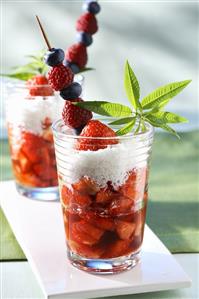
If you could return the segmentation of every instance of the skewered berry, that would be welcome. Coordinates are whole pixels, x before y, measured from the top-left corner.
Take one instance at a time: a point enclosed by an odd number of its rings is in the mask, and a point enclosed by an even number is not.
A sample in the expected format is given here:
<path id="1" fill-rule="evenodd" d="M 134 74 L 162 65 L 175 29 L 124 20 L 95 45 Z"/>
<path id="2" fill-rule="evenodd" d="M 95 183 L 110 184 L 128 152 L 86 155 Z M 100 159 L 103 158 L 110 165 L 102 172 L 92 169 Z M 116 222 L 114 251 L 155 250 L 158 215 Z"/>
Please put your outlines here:
<path id="1" fill-rule="evenodd" d="M 76 135 L 80 135 L 85 125 L 83 125 L 79 127 L 74 129 L 74 130 L 76 134 Z"/>
<path id="2" fill-rule="evenodd" d="M 84 32 L 80 32 L 78 33 L 77 34 L 77 41 L 80 43 L 85 44 L 83 45 L 88 46 L 92 44 L 93 40 L 92 36 L 91 35 L 91 34 Z"/>
<path id="3" fill-rule="evenodd" d="M 73 81 L 74 74 L 73 73 L 70 68 L 60 64 L 60 65 L 53 67 L 48 73 L 48 81 L 51 87 L 56 91 L 61 90 L 70 85 Z"/>
<path id="4" fill-rule="evenodd" d="M 73 63 L 77 64 L 80 69 L 84 68 L 87 62 L 88 57 L 87 56 L 87 52 L 86 48 L 83 44 L 79 43 L 77 44 L 75 44 L 68 48 L 68 49 L 65 56 L 66 60 Z"/>
<path id="5" fill-rule="evenodd" d="M 77 64 L 70 62 L 66 60 L 63 62 L 64 65 L 69 67 L 72 71 L 75 75 L 76 74 L 79 73 L 80 69 Z"/>
<path id="6" fill-rule="evenodd" d="M 97 22 L 95 15 L 91 13 L 86 13 L 81 16 L 80 17 L 77 21 L 76 26 L 77 31 L 82 31 L 87 33 L 92 34 L 96 33 L 98 29 Z"/>
<path id="7" fill-rule="evenodd" d="M 80 84 L 76 82 L 73 82 L 72 84 L 60 91 L 60 95 L 63 99 L 68 100 L 78 98 L 82 92 L 82 88 Z"/>
<path id="8" fill-rule="evenodd" d="M 70 101 L 66 101 L 65 104 L 62 114 L 62 118 L 65 124 L 70 127 L 74 128 L 78 128 L 86 124 L 92 117 L 92 112 L 74 105 L 72 102 L 82 102 L 84 101 L 80 98 L 75 98 L 77 99 L 73 99 Z"/>
<path id="9" fill-rule="evenodd" d="M 57 49 L 53 48 L 47 52 L 44 56 L 44 61 L 47 65 L 52 66 L 52 67 L 62 63 L 64 59 L 65 54 L 63 50 L 61 49 Z"/>
<path id="10" fill-rule="evenodd" d="M 81 150 L 88 151 L 86 150 L 96 151 L 100 149 L 106 148 L 109 145 L 117 144 L 119 142 L 114 138 L 111 137 L 116 137 L 116 134 L 112 129 L 101 122 L 97 120 L 90 120 L 84 128 L 81 133 L 80 136 L 85 137 L 92 137 L 92 138 L 82 138 L 77 142 L 76 149 Z M 93 138 L 94 137 L 104 137 L 104 139 L 97 139 Z M 111 138 L 109 140 L 108 136 L 109 137 Z"/>
<path id="11" fill-rule="evenodd" d="M 86 1 L 83 5 L 83 10 L 86 11 L 91 12 L 89 13 L 95 14 L 99 13 L 101 9 L 100 5 L 95 1 Z"/>

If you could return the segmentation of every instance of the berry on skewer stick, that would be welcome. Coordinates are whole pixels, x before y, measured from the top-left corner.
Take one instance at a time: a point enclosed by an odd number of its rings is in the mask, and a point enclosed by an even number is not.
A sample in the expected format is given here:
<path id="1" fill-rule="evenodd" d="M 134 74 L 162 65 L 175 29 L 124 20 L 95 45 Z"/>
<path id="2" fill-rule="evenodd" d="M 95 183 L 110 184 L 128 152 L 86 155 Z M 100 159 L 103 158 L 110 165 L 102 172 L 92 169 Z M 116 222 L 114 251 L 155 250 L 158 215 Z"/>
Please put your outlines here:
<path id="1" fill-rule="evenodd" d="M 67 49 L 65 53 L 65 58 L 64 65 L 65 65 L 71 68 L 75 74 L 84 69 L 86 65 L 88 60 L 87 47 L 91 45 L 93 43 L 93 39 L 92 35 L 96 33 L 98 31 L 98 27 L 97 20 L 95 16 L 96 14 L 100 12 L 101 8 L 97 1 L 85 0 L 82 8 L 84 12 L 79 18 L 76 23 L 76 28 L 77 32 L 76 39 L 77 43 L 74 44 Z"/>
<path id="2" fill-rule="evenodd" d="M 49 84 L 54 90 L 59 91 L 62 98 L 66 100 L 62 114 L 63 122 L 68 126 L 78 130 L 76 131 L 79 132 L 81 127 L 81 130 L 92 117 L 92 112 L 74 105 L 70 102 L 82 102 L 83 100 L 79 97 L 82 91 L 81 85 L 77 82 L 73 82 L 74 74 L 71 69 L 67 66 L 63 65 L 64 56 L 62 49 L 58 49 L 52 48 L 38 16 L 36 16 L 38 23 L 45 41 L 48 48 L 48 51 L 45 56 L 45 62 L 52 67 L 48 73 L 48 80 Z"/>

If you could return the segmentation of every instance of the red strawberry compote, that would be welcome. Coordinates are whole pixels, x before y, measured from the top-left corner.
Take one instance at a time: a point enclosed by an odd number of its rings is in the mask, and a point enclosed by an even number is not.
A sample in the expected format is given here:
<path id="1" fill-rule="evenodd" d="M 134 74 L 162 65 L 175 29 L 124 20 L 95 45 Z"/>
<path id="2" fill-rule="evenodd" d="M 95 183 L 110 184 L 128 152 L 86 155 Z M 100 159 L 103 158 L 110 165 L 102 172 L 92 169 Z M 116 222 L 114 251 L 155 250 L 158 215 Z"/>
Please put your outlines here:
<path id="1" fill-rule="evenodd" d="M 113 137 L 111 132 L 108 127 L 102 124 L 98 124 L 98 128 L 92 129 L 93 136 L 86 135 L 91 129 L 84 128 L 80 136 L 75 136 L 71 129 L 67 128 L 61 120 L 56 122 L 53 126 L 55 141 L 55 148 L 60 186 L 60 190 L 61 200 L 69 259 L 74 266 L 92 273 L 114 273 L 129 269 L 136 265 L 143 239 L 148 193 L 148 162 L 150 155 L 153 136 L 153 130 L 151 126 L 147 124 L 147 132 L 136 135 L 131 134 L 121 137 Z M 108 137 L 96 137 L 97 130 L 99 135 L 103 132 Z M 95 120 L 88 122 L 94 125 Z"/>
<path id="2" fill-rule="evenodd" d="M 49 85 L 41 84 L 36 86 L 34 81 L 28 81 L 27 85 L 21 85 L 13 86 L 11 91 L 9 93 L 7 104 L 7 113 L 8 133 L 11 155 L 13 170 L 16 181 L 17 189 L 19 192 L 32 198 L 47 200 L 58 199 L 58 185 L 56 164 L 55 157 L 53 137 L 51 126 L 52 122 L 58 119 L 63 107 L 63 101 L 57 97 Z M 45 81 L 41 78 L 37 78 L 37 81 Z"/>

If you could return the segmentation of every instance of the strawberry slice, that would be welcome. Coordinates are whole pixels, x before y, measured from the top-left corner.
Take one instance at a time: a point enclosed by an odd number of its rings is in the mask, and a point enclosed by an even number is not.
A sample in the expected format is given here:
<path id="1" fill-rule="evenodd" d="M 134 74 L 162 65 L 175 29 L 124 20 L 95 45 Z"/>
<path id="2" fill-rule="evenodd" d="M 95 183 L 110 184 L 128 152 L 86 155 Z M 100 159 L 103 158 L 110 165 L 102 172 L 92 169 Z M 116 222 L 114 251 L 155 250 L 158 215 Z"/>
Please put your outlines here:
<path id="1" fill-rule="evenodd" d="M 124 256 L 128 254 L 130 250 L 129 245 L 130 247 L 130 241 L 126 240 L 117 240 L 112 243 L 107 247 L 105 252 L 102 254 L 101 258 L 113 258 L 121 256 Z"/>
<path id="2" fill-rule="evenodd" d="M 31 163 L 28 159 L 26 155 L 21 151 L 19 151 L 18 154 L 17 159 L 19 163 L 20 168 L 22 173 L 26 173 L 30 171 L 31 169 L 32 164 Z"/>
<path id="3" fill-rule="evenodd" d="M 97 243 L 102 236 L 104 232 L 104 231 L 90 224 L 83 220 L 77 222 L 72 225 L 72 232 L 73 240 L 79 243 L 89 245 L 93 245 Z"/>
<path id="4" fill-rule="evenodd" d="M 72 190 L 67 187 L 68 186 L 63 185 L 61 191 L 61 196 L 62 200 L 65 205 L 73 204 L 74 203 L 84 207 L 90 205 L 91 201 L 91 199 L 89 195 L 80 194 L 80 193 L 75 190 Z"/>
<path id="5" fill-rule="evenodd" d="M 135 223 L 133 223 L 122 221 L 117 221 L 117 223 L 116 230 L 120 238 L 120 239 L 125 240 L 126 240 L 130 239 L 132 235 L 135 230 L 135 226 L 136 227 Z"/>
<path id="6" fill-rule="evenodd" d="M 50 186 L 58 186 L 58 179 L 57 178 L 52 180 L 51 181 Z"/>
<path id="7" fill-rule="evenodd" d="M 78 150 L 82 150 L 86 151 L 88 150 L 95 151 L 106 148 L 109 145 L 113 145 L 118 143 L 118 140 L 115 138 L 116 136 L 115 132 L 109 127 L 97 120 L 90 120 L 87 124 L 82 131 L 80 135 L 82 137 L 93 137 L 91 138 L 93 139 L 85 138 L 80 138 L 77 142 L 76 149 Z M 92 138 L 94 137 L 105 137 L 100 139 L 99 139 Z M 108 136 L 109 137 L 111 138 L 109 140 Z"/>
<path id="8" fill-rule="evenodd" d="M 135 236 L 137 237 L 142 236 L 144 228 L 145 221 L 146 215 L 146 207 L 136 212 L 137 216 L 136 217 L 136 221 Z"/>
<path id="9" fill-rule="evenodd" d="M 43 132 L 42 137 L 48 142 L 53 143 L 53 136 L 51 128 L 47 128 L 49 129 L 45 129 Z"/>
<path id="10" fill-rule="evenodd" d="M 45 117 L 44 121 L 42 121 L 42 127 L 43 129 L 47 129 L 51 127 L 52 123 L 52 121 L 49 117 Z"/>
<path id="11" fill-rule="evenodd" d="M 70 189 L 65 185 L 64 184 L 61 188 L 61 201 L 65 204 L 63 205 L 67 206 L 69 205 L 71 200 L 72 200 L 72 193 Z"/>
<path id="12" fill-rule="evenodd" d="M 129 176 L 125 183 L 120 187 L 118 191 L 125 196 L 130 198 L 134 198 L 136 193 L 136 173 L 137 172 L 133 171 L 129 174 Z"/>
<path id="13" fill-rule="evenodd" d="M 46 77 L 42 75 L 37 75 L 27 81 L 27 88 L 28 86 L 30 96 L 52 96 L 54 93 L 53 89 L 48 85 L 48 81 Z"/>
<path id="14" fill-rule="evenodd" d="M 69 237 L 69 223 L 68 219 L 67 212 L 66 210 L 62 209 L 64 224 L 65 231 L 66 237 L 67 241 Z"/>
<path id="15" fill-rule="evenodd" d="M 110 190 L 107 188 L 102 188 L 97 194 L 95 199 L 98 204 L 106 205 L 107 204 L 111 202 L 115 197 L 115 193 Z"/>
<path id="16" fill-rule="evenodd" d="M 44 157 L 45 160 L 46 156 L 47 154 L 48 156 L 47 150 L 45 147 L 45 142 L 43 138 L 39 136 L 29 133 L 25 132 L 22 136 L 22 142 L 21 149 L 22 151 L 28 158 L 32 163 L 36 163 L 40 162 Z"/>
<path id="17" fill-rule="evenodd" d="M 91 211 L 87 211 L 83 217 L 90 223 L 99 228 L 103 230 L 113 231 L 115 229 L 115 225 L 114 221 L 112 217 L 108 217 L 97 215 L 95 212 Z"/>
<path id="18" fill-rule="evenodd" d="M 80 193 L 85 194 L 94 195 L 98 192 L 99 188 L 95 182 L 89 178 L 88 177 L 84 177 L 79 181 L 77 182 L 72 185 L 74 189 L 78 191 Z"/>
<path id="19" fill-rule="evenodd" d="M 44 163 L 38 163 L 40 164 L 35 164 L 33 167 L 33 169 L 36 175 L 40 177 L 43 180 L 49 180 L 53 179 L 51 180 L 57 179 L 57 172 L 55 167 L 53 167 L 49 166 Z"/>
<path id="20" fill-rule="evenodd" d="M 145 187 L 146 181 L 146 177 L 147 171 L 146 173 L 146 168 L 142 168 L 134 170 L 129 174 L 129 176 L 127 180 L 124 185 L 121 186 L 118 191 L 125 196 L 131 198 L 135 200 L 135 201 L 140 199 L 143 195 Z"/>
<path id="21" fill-rule="evenodd" d="M 81 206 L 88 206 L 90 205 L 92 201 L 89 195 L 84 195 L 77 193 L 79 192 L 74 192 L 73 195 L 73 201 L 77 204 Z"/>
<path id="22" fill-rule="evenodd" d="M 98 259 L 103 254 L 104 250 L 101 248 L 93 247 L 87 246 L 89 245 L 80 244 L 74 241 L 71 241 L 71 239 L 68 243 L 69 246 L 72 251 L 79 255 L 87 258 Z"/>
<path id="23" fill-rule="evenodd" d="M 33 173 L 23 173 L 25 174 L 20 174 L 20 177 L 19 175 L 18 179 L 21 184 L 27 185 L 25 186 L 36 187 L 48 187 L 50 186 L 48 181 L 44 181 L 42 180 Z"/>
<path id="24" fill-rule="evenodd" d="M 117 199 L 111 202 L 111 204 L 109 208 L 109 211 L 110 215 L 117 216 L 123 214 L 128 214 L 134 207 L 134 201 L 131 199 L 126 197 L 120 196 L 119 199 Z"/>

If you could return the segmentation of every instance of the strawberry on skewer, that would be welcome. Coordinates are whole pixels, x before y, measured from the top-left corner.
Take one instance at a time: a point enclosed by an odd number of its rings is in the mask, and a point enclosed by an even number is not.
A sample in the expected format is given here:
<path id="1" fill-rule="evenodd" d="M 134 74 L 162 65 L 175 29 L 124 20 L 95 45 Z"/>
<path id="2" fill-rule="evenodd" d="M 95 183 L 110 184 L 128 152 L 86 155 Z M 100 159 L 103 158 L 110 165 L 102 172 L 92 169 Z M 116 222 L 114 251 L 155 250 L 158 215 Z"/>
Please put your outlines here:
<path id="1" fill-rule="evenodd" d="M 81 128 L 82 129 L 85 124 L 92 118 L 92 112 L 82 108 L 76 106 L 70 103 L 70 102 L 75 100 L 76 102 L 83 101 L 79 97 L 81 93 L 82 89 L 80 84 L 76 82 L 73 82 L 74 77 L 74 73 L 72 71 L 69 67 L 63 65 L 63 49 L 58 49 L 52 48 L 38 16 L 36 16 L 40 28 L 43 36 L 48 48 L 48 51 L 45 57 L 46 64 L 53 66 L 48 73 L 48 80 L 50 85 L 54 90 L 59 91 L 61 96 L 66 102 L 63 111 L 62 116 L 63 120 L 66 125 L 75 129 Z"/>
<path id="2" fill-rule="evenodd" d="M 76 23 L 76 28 L 77 32 L 76 39 L 77 43 L 74 44 L 67 49 L 65 53 L 65 58 L 64 65 L 65 65 L 71 68 L 74 73 L 79 73 L 80 70 L 84 70 L 88 60 L 87 47 L 91 45 L 93 43 L 93 39 L 92 35 L 96 33 L 98 30 L 98 25 L 97 20 L 95 15 L 100 12 L 101 8 L 97 1 L 91 1 L 85 0 L 87 1 L 84 1 L 82 9 L 84 12 L 79 18 Z"/>

